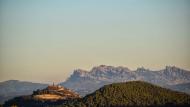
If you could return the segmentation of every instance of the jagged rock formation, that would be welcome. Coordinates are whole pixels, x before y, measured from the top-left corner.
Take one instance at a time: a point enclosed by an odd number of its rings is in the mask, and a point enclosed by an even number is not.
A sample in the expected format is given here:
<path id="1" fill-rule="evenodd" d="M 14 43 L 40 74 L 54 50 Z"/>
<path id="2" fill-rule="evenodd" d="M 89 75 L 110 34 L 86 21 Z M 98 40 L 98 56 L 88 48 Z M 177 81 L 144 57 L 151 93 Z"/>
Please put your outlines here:
<path id="1" fill-rule="evenodd" d="M 190 71 L 185 70 L 178 68 L 174 66 L 166 66 L 166 68 L 161 70 L 155 71 L 143 68 L 144 67 L 138 68 L 136 69 L 138 70 L 131 70 L 125 67 L 120 67 L 122 66 L 117 67 L 102 65 L 92 68 L 92 70 L 88 71 L 79 69 L 75 70 L 74 71 L 72 75 L 64 82 L 59 85 L 61 85 L 71 89 L 79 93 L 83 96 L 92 92 L 98 89 L 104 85 L 113 83 L 131 81 L 137 80 L 149 82 L 151 83 L 173 89 L 169 86 L 186 83 L 190 83 Z"/>

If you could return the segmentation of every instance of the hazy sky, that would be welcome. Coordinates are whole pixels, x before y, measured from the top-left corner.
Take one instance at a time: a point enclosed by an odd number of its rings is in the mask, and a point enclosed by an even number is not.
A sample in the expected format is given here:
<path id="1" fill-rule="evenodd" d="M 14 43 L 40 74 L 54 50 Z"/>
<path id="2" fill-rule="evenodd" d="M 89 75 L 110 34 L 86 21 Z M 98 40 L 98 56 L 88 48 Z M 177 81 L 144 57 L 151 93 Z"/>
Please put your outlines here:
<path id="1" fill-rule="evenodd" d="M 190 70 L 190 0 L 106 0 L 26 0 L 1 0 L 0 3 L 0 81 L 15 79 L 39 82 L 57 82 L 64 81 L 71 74 L 74 69 L 79 68 L 89 70 L 91 67 L 103 64 L 106 65 L 120 66 L 125 66 L 133 70 L 141 66 L 152 69 L 161 69 L 168 65 L 174 65 L 185 69 Z"/>

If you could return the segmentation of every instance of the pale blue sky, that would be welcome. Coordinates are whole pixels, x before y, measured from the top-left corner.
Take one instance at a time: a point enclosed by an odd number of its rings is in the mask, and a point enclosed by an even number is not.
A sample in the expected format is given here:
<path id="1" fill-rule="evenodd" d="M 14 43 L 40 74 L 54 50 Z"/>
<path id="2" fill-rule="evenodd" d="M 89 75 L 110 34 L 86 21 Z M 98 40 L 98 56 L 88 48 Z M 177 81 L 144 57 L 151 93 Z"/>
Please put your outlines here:
<path id="1" fill-rule="evenodd" d="M 174 65 L 186 69 L 190 69 L 190 0 L 106 0 L 70 0 L 66 1 L 62 0 L 1 0 L 0 3 L 0 81 L 15 79 L 40 82 L 57 82 L 64 81 L 72 72 L 75 68 L 80 68 L 89 70 L 91 67 L 103 64 L 108 65 L 119 66 L 119 65 L 128 67 L 133 70 L 141 66 L 152 69 L 161 69 L 168 65 Z"/>

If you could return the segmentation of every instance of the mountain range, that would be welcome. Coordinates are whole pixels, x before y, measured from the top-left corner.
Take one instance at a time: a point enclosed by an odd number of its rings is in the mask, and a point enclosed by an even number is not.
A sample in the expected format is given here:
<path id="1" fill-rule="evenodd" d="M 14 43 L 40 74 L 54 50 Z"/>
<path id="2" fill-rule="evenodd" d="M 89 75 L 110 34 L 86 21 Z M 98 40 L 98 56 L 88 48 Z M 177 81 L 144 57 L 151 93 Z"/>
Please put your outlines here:
<path id="1" fill-rule="evenodd" d="M 162 87 L 167 88 L 178 91 L 184 92 L 190 94 L 190 71 L 186 70 L 173 66 L 167 66 L 163 69 L 159 70 L 152 70 L 146 69 L 142 67 L 135 70 L 131 70 L 126 67 L 119 66 L 119 67 L 102 65 L 94 67 L 89 71 L 88 71 L 80 69 L 73 70 L 73 74 L 64 82 L 58 84 L 74 91 L 78 93 L 82 96 L 84 96 L 93 92 L 103 86 L 109 84 L 121 82 L 134 81 L 143 81 L 158 85 Z M 34 83 L 30 82 L 26 82 L 15 80 L 8 80 L 10 81 L 0 82 L 0 103 L 2 103 L 8 99 L 13 98 L 17 96 L 24 95 L 28 95 L 32 94 L 33 91 L 38 89 L 42 89 L 48 86 L 47 84 Z"/>
<path id="2" fill-rule="evenodd" d="M 68 88 L 73 90 L 79 93 L 83 96 L 87 94 L 91 93 L 97 89 L 98 89 L 103 86 L 108 84 L 121 82 L 134 81 L 144 81 L 161 86 L 167 88 L 188 93 L 190 94 L 190 71 L 185 70 L 174 66 L 165 66 L 167 67 L 161 70 L 155 71 L 143 68 L 144 67 L 138 68 L 136 69 L 138 70 L 131 70 L 125 67 L 120 67 L 122 66 L 117 67 L 102 65 L 93 68 L 89 71 L 78 69 L 74 70 L 73 74 L 64 82 L 59 84 L 61 85 Z"/>

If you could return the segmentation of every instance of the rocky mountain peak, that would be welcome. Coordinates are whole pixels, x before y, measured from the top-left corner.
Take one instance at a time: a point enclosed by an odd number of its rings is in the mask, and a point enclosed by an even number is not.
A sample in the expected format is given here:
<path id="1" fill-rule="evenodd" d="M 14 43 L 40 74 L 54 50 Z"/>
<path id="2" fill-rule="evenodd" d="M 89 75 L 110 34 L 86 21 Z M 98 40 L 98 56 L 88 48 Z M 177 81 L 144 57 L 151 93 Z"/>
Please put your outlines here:
<path id="1" fill-rule="evenodd" d="M 76 69 L 75 71 L 74 69 L 73 75 L 80 76 L 84 76 L 89 73 L 87 72 L 89 71 L 87 71 L 80 69 Z"/>
<path id="2" fill-rule="evenodd" d="M 101 66 L 94 67 L 92 68 L 91 73 L 94 73 L 92 74 L 97 73 L 106 73 L 110 72 L 114 73 L 121 72 L 126 72 L 130 71 L 128 68 L 120 66 L 119 67 L 109 66 L 103 65 L 99 65 Z"/>
<path id="3" fill-rule="evenodd" d="M 139 69 L 138 67 L 136 71 L 138 72 L 142 72 L 149 71 L 149 69 L 145 69 L 144 67 L 139 67 Z"/>
<path id="4" fill-rule="evenodd" d="M 92 72 L 100 72 L 98 71 L 102 72 L 106 72 L 112 70 L 114 68 L 111 66 L 101 65 L 99 66 L 93 67 L 91 71 Z"/>
<path id="5" fill-rule="evenodd" d="M 173 71 L 176 70 L 174 71 L 179 70 L 181 69 L 174 66 L 166 66 L 165 70 L 166 69 L 168 71 Z"/>
<path id="6" fill-rule="evenodd" d="M 186 73 L 186 70 L 184 70 L 174 66 L 166 66 L 165 70 L 164 68 L 164 73 L 167 74 L 173 75 L 182 74 L 182 75 Z"/>

